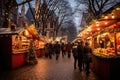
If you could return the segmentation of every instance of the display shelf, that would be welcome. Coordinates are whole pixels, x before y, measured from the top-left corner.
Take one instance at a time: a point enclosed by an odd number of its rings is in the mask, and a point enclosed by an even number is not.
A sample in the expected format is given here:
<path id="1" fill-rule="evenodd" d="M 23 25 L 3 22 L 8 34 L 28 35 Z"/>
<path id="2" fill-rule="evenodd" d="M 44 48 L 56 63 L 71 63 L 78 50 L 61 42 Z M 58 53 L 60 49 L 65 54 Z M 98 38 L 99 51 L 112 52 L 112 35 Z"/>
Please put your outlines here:
<path id="1" fill-rule="evenodd" d="M 108 55 L 101 53 L 97 53 L 93 52 L 93 56 L 94 54 L 97 58 L 98 57 L 106 59 L 110 59 L 114 58 L 115 59 L 120 58 L 120 55 Z"/>

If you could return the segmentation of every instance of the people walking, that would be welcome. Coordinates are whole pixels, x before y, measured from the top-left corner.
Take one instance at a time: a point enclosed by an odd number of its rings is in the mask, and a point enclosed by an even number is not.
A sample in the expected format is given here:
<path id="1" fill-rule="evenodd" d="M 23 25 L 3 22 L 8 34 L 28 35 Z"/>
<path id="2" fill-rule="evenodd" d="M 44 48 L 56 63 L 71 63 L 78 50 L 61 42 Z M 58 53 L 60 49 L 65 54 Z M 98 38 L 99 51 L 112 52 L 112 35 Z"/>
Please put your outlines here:
<path id="1" fill-rule="evenodd" d="M 54 46 L 56 56 L 56 60 L 58 60 L 60 53 L 60 44 L 57 42 L 59 41 L 57 41 Z"/>
<path id="2" fill-rule="evenodd" d="M 44 48 L 45 52 L 45 57 L 48 57 L 49 52 L 48 48 L 50 47 L 48 45 L 50 44 L 46 43 Z"/>
<path id="3" fill-rule="evenodd" d="M 66 55 L 65 52 L 66 54 L 65 50 L 66 52 L 66 47 L 64 43 L 61 43 L 61 48 L 62 56 L 64 59 L 64 56 Z"/>
<path id="4" fill-rule="evenodd" d="M 89 73 L 90 65 L 90 64 L 92 60 L 91 54 L 92 52 L 92 48 L 90 47 L 88 42 L 85 43 L 84 52 L 84 59 L 86 72 L 88 74 Z"/>
<path id="5" fill-rule="evenodd" d="M 81 42 L 79 42 L 77 47 L 78 55 L 78 66 L 80 71 L 82 71 L 83 63 L 83 59 L 84 49 L 84 45 L 82 40 Z"/>
<path id="6" fill-rule="evenodd" d="M 76 67 L 78 59 L 78 55 L 77 48 L 77 43 L 73 43 L 72 50 L 72 52 L 74 60 L 74 69 L 76 69 Z"/>
<path id="7" fill-rule="evenodd" d="M 50 59 L 52 59 L 53 47 L 52 43 L 50 42 L 48 45 L 48 55 Z"/>
<path id="8" fill-rule="evenodd" d="M 68 59 L 69 58 L 71 57 L 71 52 L 72 46 L 70 42 L 68 42 L 66 46 L 67 50 Z"/>

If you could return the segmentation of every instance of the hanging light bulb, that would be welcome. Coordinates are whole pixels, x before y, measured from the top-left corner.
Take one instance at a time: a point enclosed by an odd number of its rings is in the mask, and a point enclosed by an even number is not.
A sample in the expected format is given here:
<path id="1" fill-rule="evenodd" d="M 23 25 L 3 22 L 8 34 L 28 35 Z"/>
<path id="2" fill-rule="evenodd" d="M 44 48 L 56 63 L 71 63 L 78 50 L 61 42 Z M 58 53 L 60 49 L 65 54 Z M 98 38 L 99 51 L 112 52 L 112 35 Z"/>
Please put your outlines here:
<path id="1" fill-rule="evenodd" d="M 109 22 L 105 22 L 105 25 L 109 24 L 107 23 Z"/>
<path id="2" fill-rule="evenodd" d="M 90 26 L 87 31 L 90 32 L 91 30 Z"/>
<path id="3" fill-rule="evenodd" d="M 113 13 L 112 15 L 112 19 L 116 18 L 115 17 Z"/>
<path id="4" fill-rule="evenodd" d="M 108 19 L 108 16 L 105 16 L 105 19 Z"/>
<path id="5" fill-rule="evenodd" d="M 96 22 L 96 26 L 99 26 L 99 24 L 100 23 Z"/>

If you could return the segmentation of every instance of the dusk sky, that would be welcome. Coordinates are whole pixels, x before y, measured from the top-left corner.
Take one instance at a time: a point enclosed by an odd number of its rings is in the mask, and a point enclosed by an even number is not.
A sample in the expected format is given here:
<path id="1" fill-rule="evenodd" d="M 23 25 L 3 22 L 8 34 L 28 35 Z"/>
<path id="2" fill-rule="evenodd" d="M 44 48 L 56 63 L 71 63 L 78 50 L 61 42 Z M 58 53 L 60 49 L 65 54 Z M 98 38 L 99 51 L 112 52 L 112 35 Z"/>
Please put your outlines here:
<path id="1" fill-rule="evenodd" d="M 76 12 L 73 17 L 74 17 L 73 20 L 74 21 L 77 28 L 77 32 L 78 31 L 80 30 L 80 26 L 82 15 L 81 14 L 83 13 L 79 12 Z M 68 0 L 71 6 L 73 11 L 74 11 L 76 7 L 74 6 L 76 6 L 76 2 L 73 0 Z M 25 0 L 15 0 L 19 3 L 20 3 Z M 26 12 L 28 8 L 28 4 L 26 4 L 25 9 L 26 7 Z M 21 6 L 20 6 L 18 11 L 21 12 Z M 33 7 L 35 3 L 33 0 L 32 3 Z M 82 7 L 81 5 L 80 8 Z"/>
<path id="2" fill-rule="evenodd" d="M 82 11 L 77 11 L 74 15 L 74 21 L 77 28 L 77 31 L 81 30 L 80 29 L 80 25 L 82 17 L 82 14 L 85 8 L 85 6 L 83 4 L 79 5 L 79 8 L 78 6 L 76 7 L 77 4 L 76 3 L 74 0 L 69 0 L 70 3 L 73 10 L 77 9 L 76 8 Z"/>

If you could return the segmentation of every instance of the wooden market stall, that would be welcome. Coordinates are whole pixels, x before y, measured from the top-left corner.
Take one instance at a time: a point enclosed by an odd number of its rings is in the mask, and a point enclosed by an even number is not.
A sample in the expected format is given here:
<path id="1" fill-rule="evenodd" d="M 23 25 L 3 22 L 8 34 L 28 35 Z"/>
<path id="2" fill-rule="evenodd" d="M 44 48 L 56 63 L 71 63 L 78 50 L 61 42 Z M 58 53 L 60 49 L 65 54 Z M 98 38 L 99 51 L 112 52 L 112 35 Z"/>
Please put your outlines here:
<path id="1" fill-rule="evenodd" d="M 19 36 L 19 33 L 25 29 L 21 28 L 16 28 L 16 30 L 11 30 L 8 28 L 0 28 L 0 54 L 1 52 L 0 57 L 0 68 L 3 69 L 10 69 L 15 68 L 19 66 L 23 66 L 21 65 L 25 64 L 25 57 L 27 50 L 26 48 L 28 47 L 27 45 L 23 45 L 22 42 L 22 40 L 21 39 L 26 37 Z M 24 38 L 23 40 L 25 40 Z"/>
<path id="2" fill-rule="evenodd" d="M 34 25 L 32 25 L 28 27 L 27 30 L 29 34 L 28 33 L 29 37 L 27 38 L 35 40 L 34 41 L 34 45 L 37 57 L 43 56 L 44 54 L 44 49 L 45 41 L 44 43 L 45 39 L 42 38 L 44 37 L 40 37 L 37 31 L 38 30 L 36 30 Z M 31 36 L 30 37 L 30 35 L 31 35 Z"/>
<path id="3" fill-rule="evenodd" d="M 44 49 L 44 43 L 42 43 L 40 39 L 38 38 L 40 38 L 37 32 L 33 26 L 32 24 L 30 27 L 29 25 L 29 27 L 25 29 L 26 28 L 21 28 L 19 27 L 12 30 L 13 29 L 5 28 L 0 28 L 0 69 L 14 69 L 21 66 L 25 65 L 27 61 L 28 56 L 29 57 L 28 53 L 30 53 L 30 46 L 31 46 L 30 44 L 31 38 L 33 42 L 33 48 L 34 46 L 36 56 L 38 57 L 42 54 L 41 53 L 40 49 Z"/>
<path id="4" fill-rule="evenodd" d="M 93 52 L 92 59 L 93 59 L 91 65 L 91 69 L 96 73 L 100 75 L 103 79 L 107 80 L 111 80 L 120 79 L 119 75 L 120 69 L 120 3 L 116 5 L 111 8 L 103 14 L 98 17 L 100 18 L 96 18 L 98 19 L 92 21 L 89 26 L 83 29 L 79 34 L 79 36 L 85 37 L 84 38 L 84 40 L 89 42 L 92 48 L 93 48 Z"/>

